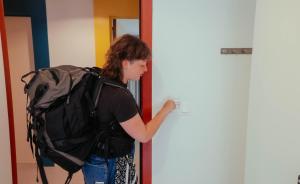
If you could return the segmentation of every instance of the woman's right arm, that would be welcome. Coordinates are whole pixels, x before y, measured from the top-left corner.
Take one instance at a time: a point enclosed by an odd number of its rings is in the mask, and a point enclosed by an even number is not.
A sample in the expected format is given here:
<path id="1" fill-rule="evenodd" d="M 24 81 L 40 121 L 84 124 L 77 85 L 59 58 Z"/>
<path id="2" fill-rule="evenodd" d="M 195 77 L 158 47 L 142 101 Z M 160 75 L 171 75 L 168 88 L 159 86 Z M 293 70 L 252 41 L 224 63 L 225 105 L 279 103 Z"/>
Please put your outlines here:
<path id="1" fill-rule="evenodd" d="M 176 108 L 175 102 L 172 100 L 167 100 L 164 104 L 160 111 L 156 114 L 152 120 L 150 120 L 146 125 L 138 113 L 134 116 L 128 120 L 120 123 L 120 124 L 125 131 L 133 138 L 140 142 L 145 143 L 152 139 L 152 138 L 164 120 L 170 112 Z"/>

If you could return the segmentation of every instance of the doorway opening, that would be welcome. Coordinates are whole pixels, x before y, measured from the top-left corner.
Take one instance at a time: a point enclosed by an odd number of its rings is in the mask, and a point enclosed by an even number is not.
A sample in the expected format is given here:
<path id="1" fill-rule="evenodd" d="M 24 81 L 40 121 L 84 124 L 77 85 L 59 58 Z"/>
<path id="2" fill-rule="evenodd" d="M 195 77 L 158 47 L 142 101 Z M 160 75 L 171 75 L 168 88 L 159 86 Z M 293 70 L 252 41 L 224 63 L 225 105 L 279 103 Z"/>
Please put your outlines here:
<path id="1" fill-rule="evenodd" d="M 140 92 L 137 92 L 137 88 L 141 88 L 143 92 L 147 92 L 146 93 L 136 97 L 137 101 L 142 101 L 141 105 L 142 111 L 148 111 L 148 113 L 146 112 L 142 112 L 147 115 L 145 116 L 147 117 L 143 117 L 146 122 L 148 120 L 147 119 L 151 118 L 151 107 L 149 110 L 149 106 L 151 106 L 151 100 L 149 104 L 149 95 L 151 95 L 151 87 L 149 87 L 149 85 L 151 86 L 151 78 L 148 77 L 152 75 L 150 73 L 149 76 L 145 76 L 142 80 L 140 87 L 135 88 L 134 93 L 138 93 L 136 94 L 140 95 Z M 31 50 L 29 46 L 28 47 L 28 52 L 32 52 L 31 53 L 28 57 L 32 64 L 28 64 L 29 70 L 42 68 L 43 67 L 47 67 L 51 66 L 51 60 L 49 61 L 48 65 L 42 62 L 45 62 L 45 60 L 38 59 L 38 57 L 42 52 L 44 55 L 44 51 L 37 52 L 38 47 L 36 47 L 35 42 L 37 41 L 44 42 L 43 37 L 42 40 L 36 40 L 36 38 L 32 37 L 33 45 L 32 43 Z M 142 183 L 144 183 L 143 179 L 149 178 L 150 177 L 151 179 L 151 176 L 143 174 L 144 173 L 151 173 L 151 149 L 149 151 L 149 148 L 151 148 L 151 144 L 152 143 L 148 144 L 142 145 L 141 150 L 147 150 L 144 152 L 142 151 L 142 156 L 145 152 L 146 154 L 147 155 L 143 158 L 144 161 L 141 160 L 144 169 L 145 171 L 139 175 L 142 177 Z M 151 46 L 151 39 L 149 39 L 149 36 L 152 31 L 153 30 L 149 29 L 149 24 L 151 25 L 151 21 L 149 22 L 149 18 L 144 16 L 143 17 L 143 13 L 139 8 L 138 13 L 138 19 L 143 20 L 141 19 L 145 19 L 146 20 L 141 22 L 145 22 L 145 27 L 144 31 L 140 30 L 137 32 L 141 32 L 140 37 L 149 44 L 150 48 Z M 149 3 L 152 4 L 152 1 L 146 1 L 142 0 L 140 1 L 136 0 L 135 2 L 139 2 L 134 6 L 140 7 L 144 7 L 145 10 L 150 9 L 150 13 L 152 10 L 150 5 L 149 7 Z M 28 18 L 30 19 L 24 20 L 27 18 L 23 18 L 25 19 L 21 21 L 27 21 L 28 25 L 32 28 L 32 34 L 33 36 L 35 31 L 34 28 L 35 20 Z M 127 20 L 128 16 L 124 16 L 124 17 L 112 14 L 110 17 L 117 17 L 121 19 L 126 18 Z M 96 55 L 96 65 L 101 66 L 101 63 L 99 63 Z M 22 152 L 18 151 L 19 147 L 17 150 L 17 159 Z M 51 49 L 47 48 L 47 52 L 49 52 L 50 50 L 50 58 L 51 58 Z M 61 21 L 60 17 L 55 17 L 57 21 Z M 47 8 L 51 1 L 47 1 Z M 119 11 L 117 7 L 115 7 L 112 9 Z M 95 17 L 93 18 L 97 19 L 97 17 L 96 13 L 94 13 Z M 150 159 L 150 163 L 149 161 L 145 161 L 144 159 Z M 144 101 L 145 95 L 146 95 L 147 100 Z M 94 6 L 96 2 L 101 2 L 99 1 L 94 1 Z M 108 38 L 104 38 L 109 40 L 112 38 L 110 37 Z M 13 170 L 12 172 L 16 172 L 17 173 L 17 170 Z M 68 13 L 68 10 L 63 10 L 67 13 Z M 139 25 L 138 27 L 143 27 L 143 25 Z M 55 2 L 54 4 L 50 5 L 51 6 L 55 6 Z M 18 115 L 18 113 L 14 113 L 14 115 Z M 18 130 L 14 129 L 16 130 L 11 130 L 17 132 Z M 122 9 L 125 6 L 121 6 Z M 96 8 L 94 8 L 94 11 L 96 11 Z M 149 12 L 148 10 L 148 15 L 146 16 L 149 16 Z M 129 17 L 130 20 L 133 17 Z M 95 21 L 95 25 L 98 23 Z M 27 41 L 31 39 L 27 38 Z M 97 42 L 97 38 L 95 38 L 96 42 Z M 7 72 L 12 73 L 9 71 L 4 71 Z M 40 1 L 45 3 L 45 1 Z M 12 49 L 9 49 L 9 53 L 10 51 Z M 15 126 L 16 124 L 17 120 L 16 122 L 15 120 Z M 28 143 L 25 143 L 25 147 L 26 145 Z M 72 5 L 69 6 L 73 6 L 74 2 Z M 96 49 L 97 47 L 97 43 L 96 44 Z M 60 8 L 62 7 L 58 7 L 58 9 Z M 31 27 L 30 23 L 32 23 Z M 11 64 L 12 66 L 12 62 L 10 62 Z M 29 147 L 28 145 L 28 149 L 30 149 Z M 17 163 L 13 163 L 11 164 L 15 164 Z M 14 182 L 14 184 L 16 183 L 18 182 Z M 21 183 L 20 180 L 19 183 Z M 67 17 L 70 18 L 72 17 Z M 48 29 L 49 31 L 49 26 Z M 77 38 L 72 38 L 75 39 Z M 47 45 L 48 47 L 48 42 Z M 38 60 L 39 62 L 36 61 Z M 60 63 L 63 64 L 65 63 Z M 130 85 L 133 86 L 135 85 Z M 150 88 L 150 93 L 149 91 Z M 27 126 L 22 126 L 25 127 Z"/>

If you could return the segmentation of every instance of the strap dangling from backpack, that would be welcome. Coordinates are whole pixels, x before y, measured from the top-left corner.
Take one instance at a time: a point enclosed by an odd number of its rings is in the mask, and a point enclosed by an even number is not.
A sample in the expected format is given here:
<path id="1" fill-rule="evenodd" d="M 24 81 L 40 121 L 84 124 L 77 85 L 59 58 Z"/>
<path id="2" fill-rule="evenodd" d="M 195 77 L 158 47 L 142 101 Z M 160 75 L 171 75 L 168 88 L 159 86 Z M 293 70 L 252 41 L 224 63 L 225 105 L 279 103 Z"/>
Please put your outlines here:
<path id="1" fill-rule="evenodd" d="M 40 173 L 40 174 L 42 181 L 43 184 L 48 184 L 47 178 L 45 172 L 43 165 L 42 159 L 41 158 L 38 152 L 38 148 L 36 143 L 35 146 L 36 144 L 35 149 L 35 155 L 38 166 Z"/>
<path id="2" fill-rule="evenodd" d="M 27 85 L 27 82 L 25 80 L 26 77 L 30 75 L 38 73 L 38 71 L 32 71 L 26 74 L 21 77 L 21 81 Z"/>
<path id="3" fill-rule="evenodd" d="M 66 178 L 65 184 L 69 184 L 72 178 L 73 175 L 74 174 L 69 172 L 67 179 Z"/>

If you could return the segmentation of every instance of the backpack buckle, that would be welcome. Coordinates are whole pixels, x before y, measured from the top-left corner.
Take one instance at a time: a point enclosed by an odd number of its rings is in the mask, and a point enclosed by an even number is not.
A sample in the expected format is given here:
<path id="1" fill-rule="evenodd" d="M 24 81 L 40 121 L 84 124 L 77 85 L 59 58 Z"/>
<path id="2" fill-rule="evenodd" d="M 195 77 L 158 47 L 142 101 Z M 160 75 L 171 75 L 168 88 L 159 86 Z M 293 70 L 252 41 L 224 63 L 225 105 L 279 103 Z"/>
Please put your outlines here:
<path id="1" fill-rule="evenodd" d="M 94 109 L 93 111 L 90 112 L 90 117 L 94 117 L 96 113 Z"/>

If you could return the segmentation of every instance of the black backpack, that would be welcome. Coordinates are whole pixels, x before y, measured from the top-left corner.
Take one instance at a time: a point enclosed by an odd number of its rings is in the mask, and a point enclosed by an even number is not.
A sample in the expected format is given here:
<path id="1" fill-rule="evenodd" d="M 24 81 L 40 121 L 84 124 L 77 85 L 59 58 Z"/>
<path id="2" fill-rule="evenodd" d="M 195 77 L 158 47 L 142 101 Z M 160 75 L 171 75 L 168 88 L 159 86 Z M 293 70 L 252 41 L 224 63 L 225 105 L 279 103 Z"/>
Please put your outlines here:
<path id="1" fill-rule="evenodd" d="M 65 183 L 69 183 L 74 173 L 82 168 L 84 162 L 88 157 L 93 149 L 96 145 L 101 134 L 105 130 L 99 130 L 95 117 L 95 111 L 103 84 L 112 85 L 118 87 L 123 87 L 108 81 L 101 77 L 101 69 L 97 68 L 83 68 L 67 65 L 61 66 L 43 69 L 27 73 L 22 77 L 21 81 L 25 83 L 24 91 L 27 96 L 27 139 L 30 143 L 31 149 L 35 156 L 43 184 L 48 183 L 44 169 L 41 155 L 48 158 L 61 167 L 69 173 Z M 33 76 L 28 83 L 24 79 L 33 74 Z"/>

